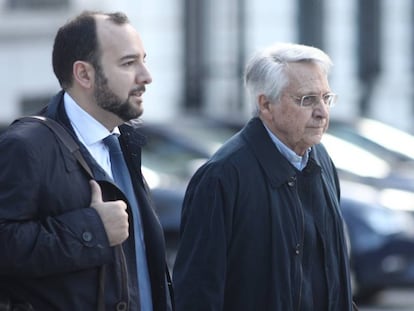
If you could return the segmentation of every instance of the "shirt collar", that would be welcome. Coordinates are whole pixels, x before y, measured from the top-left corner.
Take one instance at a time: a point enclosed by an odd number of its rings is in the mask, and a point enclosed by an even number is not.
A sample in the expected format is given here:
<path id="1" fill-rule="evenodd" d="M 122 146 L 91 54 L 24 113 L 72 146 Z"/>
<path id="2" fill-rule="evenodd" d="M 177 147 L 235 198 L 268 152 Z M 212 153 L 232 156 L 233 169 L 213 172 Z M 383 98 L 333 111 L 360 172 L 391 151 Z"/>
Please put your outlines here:
<path id="1" fill-rule="evenodd" d="M 296 168 L 301 171 L 307 164 L 309 158 L 309 154 L 311 150 L 311 148 L 308 149 L 304 155 L 305 156 L 299 156 L 292 150 L 288 147 L 274 134 L 269 130 L 267 126 L 263 123 L 263 124 L 269 135 L 271 139 L 283 156 Z"/>
<path id="2" fill-rule="evenodd" d="M 64 103 L 66 112 L 77 135 L 80 140 L 86 145 L 92 145 L 101 141 L 111 133 L 98 121 L 94 118 L 77 104 L 74 100 L 69 94 L 65 92 L 64 97 Z M 111 132 L 118 135 L 120 134 L 118 126 Z"/>

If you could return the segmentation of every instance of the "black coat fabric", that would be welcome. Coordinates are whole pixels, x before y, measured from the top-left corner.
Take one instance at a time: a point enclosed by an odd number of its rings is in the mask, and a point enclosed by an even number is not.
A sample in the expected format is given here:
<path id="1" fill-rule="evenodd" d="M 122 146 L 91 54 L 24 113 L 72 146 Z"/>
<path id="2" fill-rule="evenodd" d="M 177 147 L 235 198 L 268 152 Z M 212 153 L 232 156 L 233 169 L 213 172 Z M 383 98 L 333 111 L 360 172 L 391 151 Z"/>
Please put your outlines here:
<path id="1" fill-rule="evenodd" d="M 129 237 L 122 245 L 126 260 L 127 271 L 123 270 L 123 254 L 117 249 L 109 246 L 105 230 L 98 214 L 90 205 L 91 193 L 88 176 L 68 150 L 47 127 L 37 122 L 15 122 L 0 138 L 0 294 L 18 300 L 28 302 L 37 310 L 83 310 L 97 310 L 99 271 L 103 265 L 105 273 L 105 310 L 115 310 L 119 302 L 126 302 L 131 310 L 139 310 L 137 303 L 138 299 L 132 214 L 128 207 L 130 230 Z M 171 309 L 166 281 L 164 241 L 162 229 L 152 207 L 148 191 L 141 173 L 141 146 L 144 140 L 135 127 L 121 125 L 121 143 L 133 181 L 141 212 L 153 298 L 154 311 L 165 311 Z M 85 147 L 81 145 L 81 150 L 102 189 L 104 200 L 126 199 L 120 191 L 88 153 Z M 44 114 L 60 123 L 77 139 L 64 110 L 62 91 L 51 100 Z M 122 285 L 127 284 L 127 291 Z"/>
<path id="2" fill-rule="evenodd" d="M 184 311 L 292 311 L 315 310 L 311 298 L 305 294 L 310 292 L 304 283 L 303 268 L 304 231 L 305 227 L 302 204 L 297 189 L 297 171 L 281 154 L 271 140 L 260 119 L 254 117 L 242 131 L 229 140 L 211 159 L 198 170 L 189 183 L 183 205 L 181 229 L 181 239 L 173 274 L 177 311 Z M 322 145 L 317 145 L 312 148 L 309 162 L 318 167 L 321 188 L 314 192 L 324 196 L 326 210 L 321 219 L 329 219 L 329 223 L 322 221 L 322 244 L 325 251 L 317 256 L 324 257 L 324 265 L 315 265 L 315 269 L 321 267 L 326 271 L 316 271 L 312 273 L 326 279 L 326 302 L 320 305 L 327 305 L 329 311 L 352 311 L 352 300 L 349 279 L 349 266 L 342 218 L 339 208 L 339 184 L 335 168 Z"/>

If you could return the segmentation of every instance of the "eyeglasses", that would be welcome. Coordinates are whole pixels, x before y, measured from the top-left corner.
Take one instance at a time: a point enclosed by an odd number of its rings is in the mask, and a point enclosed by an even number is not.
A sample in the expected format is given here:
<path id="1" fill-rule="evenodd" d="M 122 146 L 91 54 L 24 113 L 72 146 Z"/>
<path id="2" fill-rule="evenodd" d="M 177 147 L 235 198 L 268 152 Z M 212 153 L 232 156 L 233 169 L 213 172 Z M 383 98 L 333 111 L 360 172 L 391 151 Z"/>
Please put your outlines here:
<path id="1" fill-rule="evenodd" d="M 337 95 L 333 93 L 327 93 L 321 96 L 319 95 L 305 95 L 301 97 L 293 96 L 291 97 L 301 102 L 298 104 L 302 107 L 314 107 L 319 104 L 322 100 L 325 105 L 329 107 L 333 107 L 335 104 L 337 99 Z"/>

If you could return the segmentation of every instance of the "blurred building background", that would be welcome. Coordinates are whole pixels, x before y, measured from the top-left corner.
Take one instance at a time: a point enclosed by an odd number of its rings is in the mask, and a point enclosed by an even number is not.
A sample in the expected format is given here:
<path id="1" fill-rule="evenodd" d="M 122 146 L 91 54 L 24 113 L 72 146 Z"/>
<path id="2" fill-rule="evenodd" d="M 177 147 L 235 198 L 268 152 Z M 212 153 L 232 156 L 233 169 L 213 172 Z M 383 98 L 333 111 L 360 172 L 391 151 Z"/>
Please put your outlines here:
<path id="1" fill-rule="evenodd" d="M 46 102 L 59 88 L 51 67 L 51 54 L 54 36 L 59 26 L 69 18 L 85 9 L 112 11 L 125 11 L 142 36 L 148 55 L 148 65 L 153 77 L 153 84 L 147 88 L 144 102 L 145 108 L 144 118 L 154 120 L 168 120 L 187 112 L 219 118 L 243 119 L 250 117 L 250 107 L 246 104 L 242 78 L 245 61 L 255 50 L 277 41 L 288 41 L 309 44 L 322 48 L 331 56 L 335 64 L 331 78 L 331 87 L 339 96 L 338 105 L 332 111 L 332 118 L 349 119 L 359 116 L 371 117 L 414 133 L 414 94 L 413 90 L 414 62 L 414 0 L 307 0 L 281 1 L 259 0 L 153 0 L 149 1 L 115 0 L 0 0 L 0 92 L 2 99 L 0 114 L 0 123 L 7 123 L 19 116 L 35 111 Z"/>

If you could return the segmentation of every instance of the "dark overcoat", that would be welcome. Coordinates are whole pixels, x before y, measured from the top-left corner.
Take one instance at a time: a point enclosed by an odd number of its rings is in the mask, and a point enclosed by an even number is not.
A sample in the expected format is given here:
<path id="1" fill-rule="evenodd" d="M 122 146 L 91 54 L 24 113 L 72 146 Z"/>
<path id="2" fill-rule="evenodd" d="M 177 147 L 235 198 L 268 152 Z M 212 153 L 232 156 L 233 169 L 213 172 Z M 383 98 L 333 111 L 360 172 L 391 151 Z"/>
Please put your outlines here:
<path id="1" fill-rule="evenodd" d="M 0 139 L 0 295 L 11 297 L 16 301 L 28 302 L 37 310 L 83 310 L 96 310 L 99 291 L 100 273 L 104 271 L 104 295 L 106 310 L 120 310 L 127 305 L 129 310 L 137 311 L 138 292 L 137 287 L 132 214 L 128 206 L 130 234 L 128 239 L 118 248 L 110 247 L 101 219 L 93 208 L 89 208 L 91 197 L 89 177 L 66 148 L 47 127 L 37 122 L 16 122 L 9 127 Z M 153 210 L 149 193 L 141 172 L 141 146 L 144 140 L 136 128 L 124 124 L 120 128 L 122 140 L 121 144 L 133 181 L 140 208 L 153 298 L 154 311 L 169 311 L 170 299 L 166 282 L 164 240 L 161 226 Z M 85 147 L 81 146 L 81 150 L 102 189 L 104 200 L 127 199 L 89 154 Z M 62 124 L 77 140 L 64 109 L 62 91 L 51 100 L 44 114 Z"/>
<path id="2" fill-rule="evenodd" d="M 177 311 L 293 311 L 314 310 L 310 302 L 312 297 L 305 296 L 302 266 L 304 231 L 304 217 L 296 183 L 297 171 L 278 150 L 270 138 L 260 119 L 254 117 L 241 131 L 232 138 L 204 165 L 195 174 L 189 184 L 183 205 L 181 229 L 181 240 L 173 275 Z M 312 148 L 309 161 L 320 167 L 321 193 L 327 205 L 321 224 L 324 271 L 319 271 L 320 281 L 327 280 L 327 304 L 330 311 L 350 311 L 352 302 L 349 280 L 349 262 L 343 223 L 339 206 L 340 191 L 336 170 L 323 146 L 317 145 Z M 323 219 L 331 219 L 328 225 Z"/>

